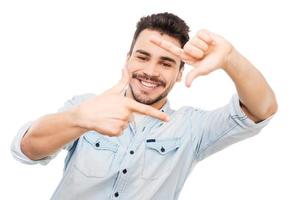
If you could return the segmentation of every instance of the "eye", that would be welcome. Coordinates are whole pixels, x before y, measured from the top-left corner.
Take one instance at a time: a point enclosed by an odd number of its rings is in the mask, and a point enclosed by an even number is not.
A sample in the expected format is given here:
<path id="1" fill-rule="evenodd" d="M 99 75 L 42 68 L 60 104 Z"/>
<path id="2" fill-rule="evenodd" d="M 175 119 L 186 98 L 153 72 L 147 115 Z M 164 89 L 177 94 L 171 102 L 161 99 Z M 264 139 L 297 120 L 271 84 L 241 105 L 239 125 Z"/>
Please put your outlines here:
<path id="1" fill-rule="evenodd" d="M 172 65 L 168 63 L 160 63 L 165 67 L 172 67 Z"/>
<path id="2" fill-rule="evenodd" d="M 147 57 L 139 56 L 137 56 L 138 59 L 144 61 L 148 60 Z"/>

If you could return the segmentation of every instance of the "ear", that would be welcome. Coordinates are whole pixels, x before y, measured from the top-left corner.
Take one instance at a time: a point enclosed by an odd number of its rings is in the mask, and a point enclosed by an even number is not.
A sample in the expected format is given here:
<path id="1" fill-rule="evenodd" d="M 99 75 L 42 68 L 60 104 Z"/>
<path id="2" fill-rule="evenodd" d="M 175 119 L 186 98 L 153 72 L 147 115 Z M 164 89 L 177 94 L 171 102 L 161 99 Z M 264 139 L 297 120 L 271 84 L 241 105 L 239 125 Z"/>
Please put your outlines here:
<path id="1" fill-rule="evenodd" d="M 180 82 L 182 80 L 182 76 L 184 69 L 184 65 L 182 68 L 181 66 L 181 70 L 180 68 L 176 81 L 176 82 Z"/>

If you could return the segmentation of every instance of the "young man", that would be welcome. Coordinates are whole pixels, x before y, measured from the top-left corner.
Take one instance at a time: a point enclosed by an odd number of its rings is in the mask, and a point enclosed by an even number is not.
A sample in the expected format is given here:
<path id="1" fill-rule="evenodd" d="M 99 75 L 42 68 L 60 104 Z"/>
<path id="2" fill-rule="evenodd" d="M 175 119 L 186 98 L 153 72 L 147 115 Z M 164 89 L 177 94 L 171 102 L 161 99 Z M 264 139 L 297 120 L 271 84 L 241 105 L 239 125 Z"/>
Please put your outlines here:
<path id="1" fill-rule="evenodd" d="M 35 121 L 27 123 L 19 132 L 12 144 L 12 153 L 17 160 L 27 164 L 46 164 L 55 157 L 60 149 L 69 150 L 65 162 L 65 169 L 63 178 L 51 199 L 132 199 L 177 199 L 187 177 L 197 162 L 231 144 L 257 134 L 268 122 L 277 109 L 277 105 L 274 94 L 261 73 L 228 42 L 222 37 L 206 30 L 201 30 L 190 40 L 188 34 L 189 29 L 185 22 L 175 15 L 168 13 L 162 13 L 140 18 L 126 62 L 120 82 L 112 88 L 99 95 L 87 95 L 77 96 L 66 102 L 65 106 L 57 113 L 46 115 Z M 170 108 L 167 96 L 175 83 L 181 80 L 185 62 L 195 68 L 189 73 L 184 81 L 189 88 L 197 76 L 206 75 L 217 69 L 222 69 L 227 73 L 236 85 L 238 95 L 234 95 L 228 105 L 212 111 L 206 111 L 187 106 L 175 111 Z"/>

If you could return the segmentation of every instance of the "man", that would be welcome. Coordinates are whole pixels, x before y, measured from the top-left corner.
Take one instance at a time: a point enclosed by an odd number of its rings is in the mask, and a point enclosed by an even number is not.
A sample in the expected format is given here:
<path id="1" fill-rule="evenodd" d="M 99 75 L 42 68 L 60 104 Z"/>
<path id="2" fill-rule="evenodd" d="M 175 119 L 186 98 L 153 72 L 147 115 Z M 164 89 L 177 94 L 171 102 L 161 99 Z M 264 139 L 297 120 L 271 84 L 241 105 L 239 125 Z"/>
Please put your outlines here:
<path id="1" fill-rule="evenodd" d="M 99 95 L 87 95 L 77 96 L 66 102 L 65 106 L 57 113 L 46 115 L 33 122 L 29 122 L 21 128 L 12 144 L 12 153 L 17 160 L 27 164 L 46 164 L 55 157 L 60 149 L 66 149 L 68 153 L 65 162 L 65 169 L 63 177 L 51 199 L 177 199 L 187 177 L 197 162 L 231 144 L 257 134 L 268 122 L 277 109 L 277 105 L 274 93 L 258 70 L 231 45 L 227 40 L 216 34 L 206 30 L 199 31 L 191 40 L 188 35 L 189 27 L 178 17 L 169 13 L 161 13 L 141 18 L 138 24 L 126 62 L 120 82 L 110 89 Z M 201 75 L 206 75 L 218 69 L 224 70 L 230 77 L 236 85 L 238 95 L 234 95 L 228 105 L 212 111 L 206 111 L 187 106 L 175 111 L 170 108 L 167 96 L 175 83 L 181 81 L 185 62 L 195 68 L 187 74 L 185 81 L 186 86 L 190 87 L 194 79 Z"/>

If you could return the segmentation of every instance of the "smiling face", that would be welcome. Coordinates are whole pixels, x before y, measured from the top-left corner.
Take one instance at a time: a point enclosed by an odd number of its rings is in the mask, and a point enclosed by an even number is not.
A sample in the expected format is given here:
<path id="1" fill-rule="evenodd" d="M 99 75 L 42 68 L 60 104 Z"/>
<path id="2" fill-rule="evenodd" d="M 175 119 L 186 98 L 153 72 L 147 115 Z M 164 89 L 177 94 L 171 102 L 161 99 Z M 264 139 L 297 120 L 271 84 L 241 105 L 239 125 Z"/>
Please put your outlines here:
<path id="1" fill-rule="evenodd" d="M 130 90 L 128 95 L 137 101 L 144 104 L 151 105 L 156 105 L 159 107 L 163 105 L 166 100 L 168 94 L 176 82 L 180 81 L 182 76 L 183 66 L 180 70 L 180 59 L 174 55 L 159 47 L 154 44 L 150 41 L 150 37 L 154 35 L 162 38 L 180 47 L 180 44 L 178 40 L 165 34 L 163 34 L 155 30 L 145 29 L 139 35 L 132 50 L 131 56 L 130 54 L 127 59 L 127 64 L 129 72 L 132 76 L 129 86 Z"/>

